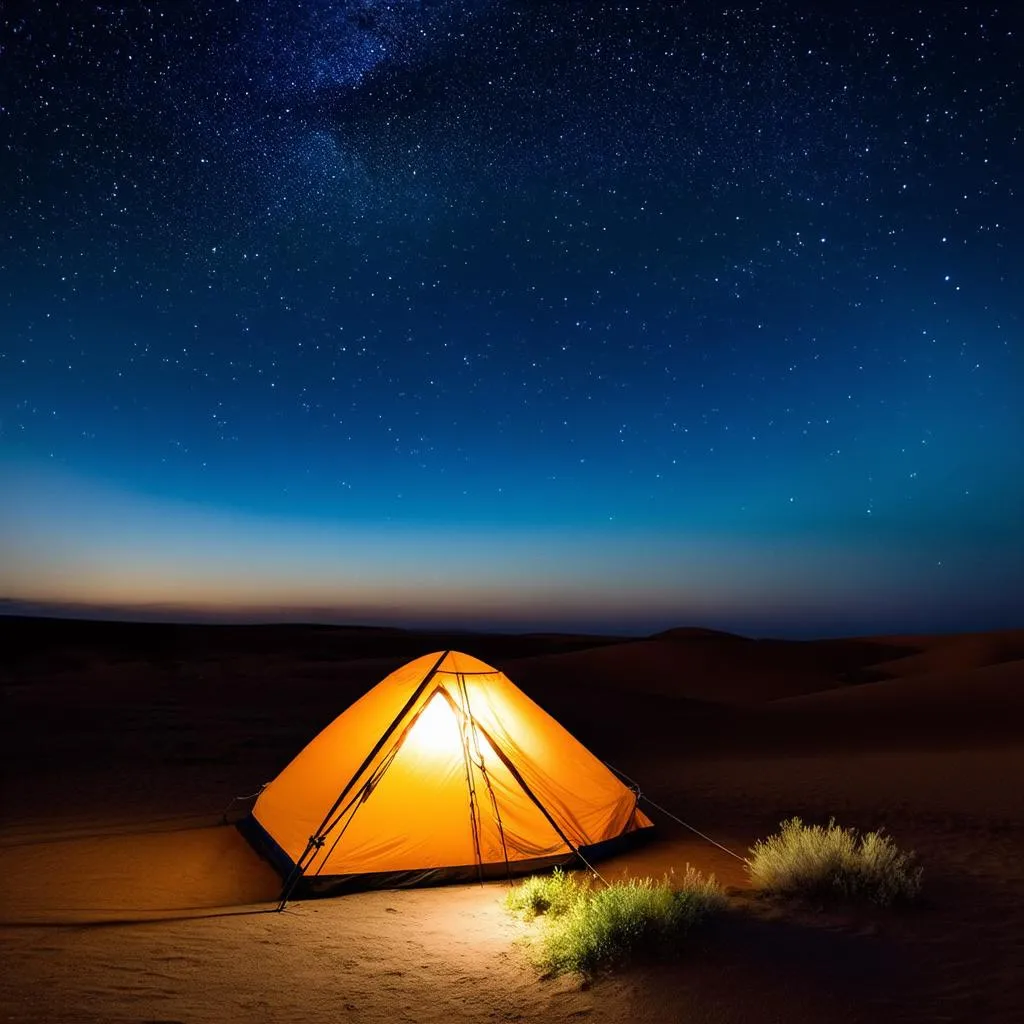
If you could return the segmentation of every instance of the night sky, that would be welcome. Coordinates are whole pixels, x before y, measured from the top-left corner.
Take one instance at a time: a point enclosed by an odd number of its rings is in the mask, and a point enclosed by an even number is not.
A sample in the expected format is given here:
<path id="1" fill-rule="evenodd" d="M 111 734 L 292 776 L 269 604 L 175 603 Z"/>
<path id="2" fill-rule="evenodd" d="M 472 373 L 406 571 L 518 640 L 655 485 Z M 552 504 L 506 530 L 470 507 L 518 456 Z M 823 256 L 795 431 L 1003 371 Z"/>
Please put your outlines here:
<path id="1" fill-rule="evenodd" d="M 1024 626 L 1024 17 L 1013 3 L 624 3 L 491 0 L 157 0 L 127 4 L 6 2 L 0 60 L 0 593 L 8 610 L 78 606 L 332 621 L 640 631 L 690 624 L 780 636 Z"/>

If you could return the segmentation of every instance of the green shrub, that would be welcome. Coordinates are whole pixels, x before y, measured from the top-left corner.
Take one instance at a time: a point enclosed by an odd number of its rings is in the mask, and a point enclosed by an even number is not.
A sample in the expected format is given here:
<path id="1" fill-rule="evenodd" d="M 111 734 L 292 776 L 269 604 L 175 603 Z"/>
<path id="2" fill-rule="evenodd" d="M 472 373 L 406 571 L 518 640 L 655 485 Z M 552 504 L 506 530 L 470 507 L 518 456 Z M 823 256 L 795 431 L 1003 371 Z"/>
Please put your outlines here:
<path id="1" fill-rule="evenodd" d="M 853 829 L 843 829 L 831 819 L 827 826 L 805 825 L 799 817 L 781 822 L 780 832 L 755 843 L 746 862 L 748 874 L 755 887 L 770 893 L 869 901 L 882 905 L 915 898 L 920 893 L 922 869 L 915 865 L 915 853 L 901 851 L 881 830 L 860 835 Z"/>
<path id="2" fill-rule="evenodd" d="M 521 883 L 510 889 L 505 898 L 505 906 L 512 913 L 531 919 L 541 914 L 557 916 L 566 912 L 572 904 L 578 900 L 586 890 L 586 886 L 574 877 L 563 872 L 561 868 L 555 868 L 551 875 L 542 875 L 530 876 Z"/>
<path id="3" fill-rule="evenodd" d="M 533 878 L 516 889 L 505 904 L 515 911 L 547 902 L 547 921 L 538 946 L 536 961 L 541 968 L 553 974 L 571 971 L 590 973 L 600 967 L 620 963 L 637 954 L 666 955 L 678 951 L 680 941 L 696 925 L 724 905 L 724 897 L 713 876 L 706 878 L 688 866 L 682 882 L 674 886 L 669 878 L 658 884 L 649 879 L 632 880 L 593 890 L 562 875 L 551 894 Z"/>

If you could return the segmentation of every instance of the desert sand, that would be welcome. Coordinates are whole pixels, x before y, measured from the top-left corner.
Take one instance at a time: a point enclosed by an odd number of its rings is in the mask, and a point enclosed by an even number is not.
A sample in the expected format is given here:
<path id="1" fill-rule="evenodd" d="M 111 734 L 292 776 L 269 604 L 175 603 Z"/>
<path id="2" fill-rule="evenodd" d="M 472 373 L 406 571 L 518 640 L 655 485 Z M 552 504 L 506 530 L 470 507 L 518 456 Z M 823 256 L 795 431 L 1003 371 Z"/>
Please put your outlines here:
<path id="1" fill-rule="evenodd" d="M 678 630 L 641 640 L 603 637 L 449 635 L 328 627 L 225 627 L 99 623 L 0 618 L 0 669 L 4 691 L 2 829 L 0 833 L 0 1012 L 9 1021 L 500 1021 L 689 1022 L 1024 1021 L 1024 631 L 962 636 L 901 636 L 810 642 L 761 641 L 697 630 Z M 504 884 L 382 892 L 292 903 L 283 914 L 272 912 L 280 880 L 220 815 L 232 797 L 252 793 L 357 696 L 413 656 L 451 646 L 494 663 L 597 753 L 641 782 L 645 794 L 739 854 L 791 814 L 864 828 L 885 827 L 924 863 L 926 892 L 920 906 L 898 910 L 804 907 L 754 896 L 739 861 L 656 813 L 655 841 L 600 865 L 608 877 L 656 875 L 691 864 L 715 874 L 729 889 L 731 910 L 672 963 L 636 965 L 592 980 L 538 978 L 522 946 L 532 927 L 511 919 L 500 906 Z"/>

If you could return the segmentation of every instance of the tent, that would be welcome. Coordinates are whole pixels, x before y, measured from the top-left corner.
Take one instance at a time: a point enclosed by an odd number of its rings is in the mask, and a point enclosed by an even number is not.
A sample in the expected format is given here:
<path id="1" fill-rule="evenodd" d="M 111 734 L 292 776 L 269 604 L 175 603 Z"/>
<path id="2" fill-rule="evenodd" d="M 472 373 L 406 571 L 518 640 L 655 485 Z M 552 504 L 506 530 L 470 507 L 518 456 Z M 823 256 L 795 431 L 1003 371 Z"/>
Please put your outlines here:
<path id="1" fill-rule="evenodd" d="M 326 727 L 262 791 L 240 830 L 286 878 L 285 894 L 309 895 L 503 877 L 605 854 L 653 824 L 637 807 L 638 795 L 501 672 L 466 654 L 447 650 L 418 658 L 389 675 Z"/>

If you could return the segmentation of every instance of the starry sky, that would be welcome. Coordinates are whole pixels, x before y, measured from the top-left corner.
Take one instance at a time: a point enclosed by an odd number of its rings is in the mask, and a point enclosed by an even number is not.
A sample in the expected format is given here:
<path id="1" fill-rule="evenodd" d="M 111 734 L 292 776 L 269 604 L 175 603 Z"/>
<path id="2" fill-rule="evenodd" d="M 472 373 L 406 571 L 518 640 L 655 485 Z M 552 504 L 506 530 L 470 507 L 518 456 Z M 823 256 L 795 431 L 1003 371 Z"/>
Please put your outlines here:
<path id="1" fill-rule="evenodd" d="M 637 633 L 685 624 L 794 636 L 1024 625 L 1024 17 L 1010 3 L 624 2 L 533 0 L 167 0 L 42 5 L 11 0 L 3 8 L 0 76 L 0 596 L 3 607 L 530 629 L 575 628 Z"/>

